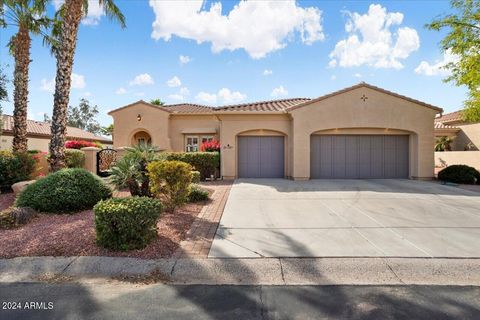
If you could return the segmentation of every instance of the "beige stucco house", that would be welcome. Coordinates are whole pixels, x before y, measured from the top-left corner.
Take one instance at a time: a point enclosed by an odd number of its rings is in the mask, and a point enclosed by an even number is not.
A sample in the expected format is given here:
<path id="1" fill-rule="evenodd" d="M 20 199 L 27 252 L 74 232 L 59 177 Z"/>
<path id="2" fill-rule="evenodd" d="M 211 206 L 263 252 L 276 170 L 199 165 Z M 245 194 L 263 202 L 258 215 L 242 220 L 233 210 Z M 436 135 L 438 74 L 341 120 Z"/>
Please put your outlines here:
<path id="1" fill-rule="evenodd" d="M 468 122 L 463 120 L 461 111 L 456 111 L 451 113 L 443 114 L 435 119 L 435 133 L 436 137 L 447 136 L 453 138 L 451 147 L 452 151 L 476 150 L 480 150 L 480 122 Z"/>
<path id="2" fill-rule="evenodd" d="M 51 129 L 50 124 L 51 123 L 31 120 L 27 120 L 27 142 L 29 150 L 37 150 L 48 153 L 51 136 Z M 97 141 L 106 146 L 112 146 L 112 140 L 104 137 L 94 135 L 94 134 L 78 128 L 67 126 L 67 140 L 83 140 L 93 142 Z M 14 123 L 13 116 L 9 115 L 2 115 L 1 120 L 3 123 L 3 129 L 0 135 L 0 150 L 9 150 L 12 148 L 13 136 L 13 129 Z"/>
<path id="3" fill-rule="evenodd" d="M 185 103 L 173 105 L 156 106 L 143 101 L 139 101 L 109 112 L 114 120 L 114 147 L 129 146 L 140 143 L 150 143 L 164 150 L 175 151 L 197 151 L 203 141 L 215 138 L 221 141 L 221 175 L 227 179 L 247 177 L 280 177 L 304 180 L 315 178 L 396 178 L 429 179 L 434 175 L 434 119 L 443 109 L 364 83 L 359 84 L 315 99 L 300 98 L 266 101 L 219 107 L 211 107 Z"/>

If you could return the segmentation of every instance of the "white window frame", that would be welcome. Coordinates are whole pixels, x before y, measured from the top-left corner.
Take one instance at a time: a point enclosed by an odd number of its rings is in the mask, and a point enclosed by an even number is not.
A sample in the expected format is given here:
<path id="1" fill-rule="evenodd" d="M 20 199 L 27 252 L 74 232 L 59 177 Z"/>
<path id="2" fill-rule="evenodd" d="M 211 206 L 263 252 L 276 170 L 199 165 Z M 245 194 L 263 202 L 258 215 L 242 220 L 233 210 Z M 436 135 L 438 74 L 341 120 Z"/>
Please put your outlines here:
<path id="1" fill-rule="evenodd" d="M 185 151 L 188 152 L 199 152 L 202 144 L 207 141 L 211 141 L 214 139 L 214 135 L 186 135 L 185 138 Z M 191 138 L 192 139 L 197 139 L 197 144 L 189 144 L 187 140 Z"/>
<path id="2" fill-rule="evenodd" d="M 199 143 L 200 139 L 199 136 L 195 135 L 186 135 L 185 138 L 185 151 L 188 152 L 198 152 L 199 150 L 200 145 Z M 194 139 L 198 140 L 196 144 L 193 143 L 193 139 Z M 189 144 L 187 140 L 192 139 L 192 143 Z"/>

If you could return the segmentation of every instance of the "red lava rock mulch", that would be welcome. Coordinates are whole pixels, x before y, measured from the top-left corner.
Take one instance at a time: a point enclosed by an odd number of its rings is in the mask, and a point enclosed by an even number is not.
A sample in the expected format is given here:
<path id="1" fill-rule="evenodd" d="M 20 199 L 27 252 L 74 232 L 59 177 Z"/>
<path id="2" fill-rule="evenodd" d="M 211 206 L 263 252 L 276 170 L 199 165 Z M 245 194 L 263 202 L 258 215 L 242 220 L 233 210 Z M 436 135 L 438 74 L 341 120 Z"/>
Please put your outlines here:
<path id="1" fill-rule="evenodd" d="M 0 194 L 0 211 L 1 211 L 9 207 L 14 204 L 15 199 L 15 195 L 12 191 L 12 193 L 4 193 Z"/>
<path id="2" fill-rule="evenodd" d="M 144 249 L 125 252 L 113 251 L 96 246 L 95 239 L 94 216 L 92 210 L 85 211 L 73 214 L 56 215 L 52 214 L 40 214 L 29 223 L 16 229 L 6 230 L 0 230 L 0 258 L 11 258 L 21 256 L 118 256 L 151 259 L 171 256 L 179 246 L 180 242 L 185 238 L 187 233 L 196 217 L 205 205 L 211 201 L 205 203 L 188 204 L 178 209 L 173 213 L 163 213 L 158 223 L 158 237 Z M 0 197 L 0 205 L 12 205 L 14 197 L 8 194 L 2 195 Z M 207 187 L 215 189 L 214 185 Z"/>

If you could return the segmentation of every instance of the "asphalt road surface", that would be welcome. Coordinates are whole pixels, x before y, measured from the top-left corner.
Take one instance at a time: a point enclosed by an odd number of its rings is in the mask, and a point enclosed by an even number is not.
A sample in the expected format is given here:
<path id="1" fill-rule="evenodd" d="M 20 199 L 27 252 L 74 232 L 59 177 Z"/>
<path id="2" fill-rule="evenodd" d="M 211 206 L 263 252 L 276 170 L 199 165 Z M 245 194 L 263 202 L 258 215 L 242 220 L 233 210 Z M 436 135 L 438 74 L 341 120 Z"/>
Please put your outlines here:
<path id="1" fill-rule="evenodd" d="M 0 298 L 1 304 L 0 319 L 174 319 L 312 319 L 480 319 L 480 287 L 450 286 L 218 286 L 196 285 L 144 285 L 125 283 L 24 283 L 0 284 Z"/>

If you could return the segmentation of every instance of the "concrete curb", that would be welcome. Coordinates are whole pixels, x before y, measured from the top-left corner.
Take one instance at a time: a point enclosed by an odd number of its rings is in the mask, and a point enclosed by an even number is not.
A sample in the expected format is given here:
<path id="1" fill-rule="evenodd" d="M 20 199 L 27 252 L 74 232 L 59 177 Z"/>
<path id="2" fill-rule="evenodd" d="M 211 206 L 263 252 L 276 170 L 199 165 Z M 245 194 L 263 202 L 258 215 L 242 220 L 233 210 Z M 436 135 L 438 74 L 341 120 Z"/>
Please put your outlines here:
<path id="1" fill-rule="evenodd" d="M 101 257 L 21 257 L 10 259 L 0 259 L 0 282 L 39 282 L 45 275 L 70 277 L 74 280 L 93 279 L 105 279 L 129 277 L 148 277 L 155 274 L 163 281 L 173 284 L 199 284 L 222 285 L 226 284 L 249 285 L 419 285 L 467 285 L 480 286 L 480 259 L 433 259 L 411 258 L 276 258 L 254 259 L 168 259 L 146 260 L 131 258 Z"/>

